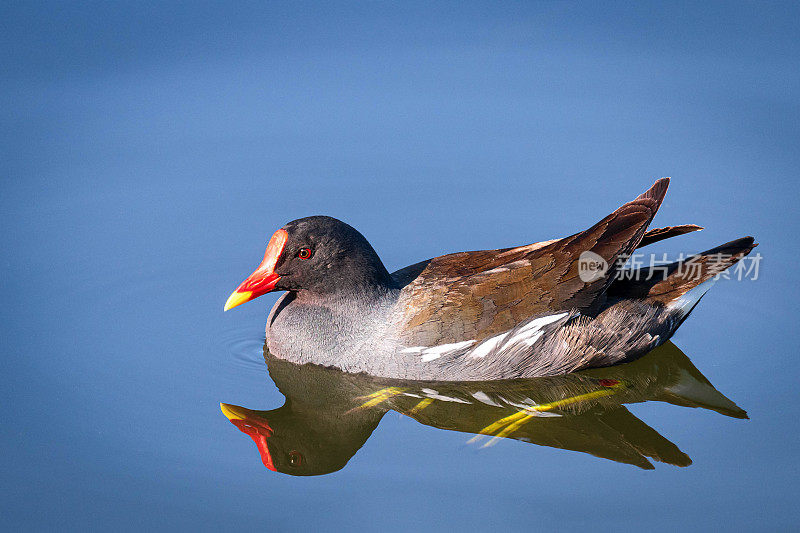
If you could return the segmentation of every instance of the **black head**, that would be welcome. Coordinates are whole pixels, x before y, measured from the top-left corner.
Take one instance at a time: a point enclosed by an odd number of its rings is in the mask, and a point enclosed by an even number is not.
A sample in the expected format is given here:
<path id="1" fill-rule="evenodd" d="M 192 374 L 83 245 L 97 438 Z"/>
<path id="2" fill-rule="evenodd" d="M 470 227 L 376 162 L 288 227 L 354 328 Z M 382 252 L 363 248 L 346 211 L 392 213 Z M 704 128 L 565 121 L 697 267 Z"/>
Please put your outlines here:
<path id="1" fill-rule="evenodd" d="M 225 306 L 226 310 L 274 290 L 305 291 L 318 295 L 367 294 L 388 290 L 394 286 L 393 280 L 369 242 L 356 230 L 348 224 L 328 216 L 313 216 L 291 221 L 272 235 L 263 261 L 254 273 L 243 282 L 231 296 Z"/>

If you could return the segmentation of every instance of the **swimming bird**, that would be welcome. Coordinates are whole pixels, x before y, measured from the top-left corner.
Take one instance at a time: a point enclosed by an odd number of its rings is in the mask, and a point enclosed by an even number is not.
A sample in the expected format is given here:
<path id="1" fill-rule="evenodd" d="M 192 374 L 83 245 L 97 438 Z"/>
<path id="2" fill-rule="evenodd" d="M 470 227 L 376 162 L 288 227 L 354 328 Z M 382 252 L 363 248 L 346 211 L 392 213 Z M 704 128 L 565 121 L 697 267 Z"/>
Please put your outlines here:
<path id="1" fill-rule="evenodd" d="M 390 273 L 366 238 L 350 225 L 329 216 L 314 216 L 293 220 L 271 236 L 262 263 L 227 299 L 225 311 L 272 291 L 286 291 L 267 316 L 266 343 L 273 356 L 297 363 L 312 363 L 375 376 L 416 380 L 479 381 L 557 375 L 592 367 L 600 367 L 635 359 L 668 340 L 722 271 L 739 261 L 756 246 L 752 237 L 741 238 L 673 263 L 624 268 L 627 258 L 637 249 L 661 240 L 703 228 L 690 224 L 647 230 L 668 189 L 669 178 L 662 178 L 648 190 L 587 229 L 564 238 L 510 248 L 455 253 L 432 258 Z"/>

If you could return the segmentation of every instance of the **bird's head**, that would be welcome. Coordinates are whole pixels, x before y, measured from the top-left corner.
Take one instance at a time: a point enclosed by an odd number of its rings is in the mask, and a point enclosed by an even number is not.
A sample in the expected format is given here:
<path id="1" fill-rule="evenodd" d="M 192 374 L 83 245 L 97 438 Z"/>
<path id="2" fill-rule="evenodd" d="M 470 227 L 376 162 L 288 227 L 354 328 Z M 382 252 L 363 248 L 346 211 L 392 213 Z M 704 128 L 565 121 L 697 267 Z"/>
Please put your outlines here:
<path id="1" fill-rule="evenodd" d="M 377 254 L 363 235 L 349 225 L 332 217 L 322 216 L 312 216 L 290 222 L 274 233 L 270 239 L 263 260 L 256 270 L 231 294 L 225 305 L 225 311 L 269 292 L 277 290 L 299 291 L 304 290 L 320 295 L 348 292 L 368 291 L 392 286 L 393 281 Z"/>

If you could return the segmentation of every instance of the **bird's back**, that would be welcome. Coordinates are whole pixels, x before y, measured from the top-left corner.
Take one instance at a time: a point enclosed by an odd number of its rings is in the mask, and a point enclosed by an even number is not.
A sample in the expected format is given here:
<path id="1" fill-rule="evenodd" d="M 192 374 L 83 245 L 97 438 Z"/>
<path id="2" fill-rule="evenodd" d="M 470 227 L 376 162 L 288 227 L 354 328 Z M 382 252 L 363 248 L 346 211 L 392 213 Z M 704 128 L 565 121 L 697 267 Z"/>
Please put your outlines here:
<path id="1" fill-rule="evenodd" d="M 605 300 L 605 292 L 615 276 L 617 259 L 632 252 L 640 243 L 666 192 L 669 179 L 661 179 L 645 193 L 621 207 L 590 228 L 565 238 L 507 249 L 463 252 L 442 256 L 401 269 L 392 275 L 402 287 L 399 306 L 403 313 L 400 337 L 407 346 L 430 346 L 484 339 L 511 329 L 529 318 L 571 310 L 592 314 L 601 308 Z M 585 282 L 579 275 L 579 263 L 583 252 L 591 252 L 610 265 L 604 276 Z"/>

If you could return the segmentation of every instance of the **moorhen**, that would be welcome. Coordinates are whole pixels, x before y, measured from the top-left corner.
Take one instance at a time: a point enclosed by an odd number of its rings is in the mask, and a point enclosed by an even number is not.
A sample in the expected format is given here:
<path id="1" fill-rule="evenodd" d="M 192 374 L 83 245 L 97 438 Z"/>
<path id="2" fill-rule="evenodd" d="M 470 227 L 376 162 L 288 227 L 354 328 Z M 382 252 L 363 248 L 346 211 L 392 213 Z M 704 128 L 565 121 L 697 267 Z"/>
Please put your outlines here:
<path id="1" fill-rule="evenodd" d="M 669 265 L 650 265 L 635 269 L 623 269 L 626 259 L 639 247 L 702 228 L 691 224 L 647 230 L 667 191 L 669 178 L 662 178 L 640 196 L 611 213 L 589 229 L 564 238 L 519 247 L 448 254 L 411 265 L 390 274 L 369 242 L 350 225 L 328 216 L 314 216 L 291 221 L 272 235 L 262 263 L 231 295 L 225 305 L 225 311 L 273 290 L 288 291 L 274 305 L 266 324 L 267 347 L 274 356 L 297 363 L 311 363 L 383 377 L 419 380 L 479 381 L 557 375 L 592 367 L 607 366 L 639 357 L 668 340 L 713 283 L 718 274 L 744 257 L 756 246 L 752 237 L 744 237 Z"/>

